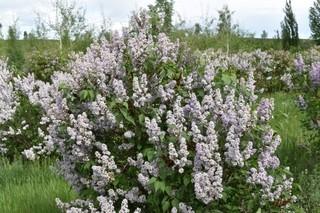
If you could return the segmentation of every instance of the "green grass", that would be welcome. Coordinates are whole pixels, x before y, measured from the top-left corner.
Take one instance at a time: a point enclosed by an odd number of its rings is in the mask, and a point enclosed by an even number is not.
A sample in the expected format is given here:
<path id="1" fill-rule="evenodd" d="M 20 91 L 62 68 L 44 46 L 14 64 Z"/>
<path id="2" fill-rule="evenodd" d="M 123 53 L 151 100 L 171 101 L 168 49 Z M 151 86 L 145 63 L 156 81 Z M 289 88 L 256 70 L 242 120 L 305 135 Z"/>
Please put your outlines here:
<path id="1" fill-rule="evenodd" d="M 56 50 L 59 44 L 58 41 L 54 40 L 18 40 L 17 43 L 18 46 L 21 50 L 25 58 L 26 57 L 27 57 L 33 49 L 37 49 L 54 51 Z M 6 40 L 1 40 L 0 38 L 0 57 L 5 57 L 7 53 L 8 43 Z"/>
<path id="2" fill-rule="evenodd" d="M 275 102 L 274 117 L 271 122 L 271 125 L 282 138 L 282 143 L 278 149 L 277 153 L 281 161 L 281 164 L 285 166 L 289 166 L 294 175 L 295 183 L 301 187 L 294 187 L 294 193 L 298 196 L 298 200 L 299 212 L 320 213 L 320 167 L 319 163 L 311 151 L 311 147 L 308 138 L 311 132 L 304 127 L 303 122 L 307 119 L 306 114 L 297 107 L 295 103 L 296 94 L 292 93 L 279 92 L 277 93 L 270 94 L 266 97 L 273 97 Z"/>
<path id="3" fill-rule="evenodd" d="M 295 103 L 296 95 L 292 93 L 278 92 L 267 96 L 274 98 L 275 106 L 273 117 L 271 121 L 271 125 L 282 138 L 282 142 L 278 150 L 278 154 L 281 160 L 284 165 L 290 166 L 291 170 L 297 175 L 306 169 L 312 169 L 314 164 L 313 159 L 310 153 L 310 149 L 309 145 L 308 136 L 310 134 L 303 125 L 303 122 L 306 118 L 306 114 L 297 107 Z"/>
<path id="4" fill-rule="evenodd" d="M 75 199 L 77 195 L 63 179 L 59 177 L 50 169 L 51 161 L 37 162 L 30 162 L 24 163 L 21 161 L 17 161 L 11 164 L 6 161 L 7 160 L 0 159 L 0 213 L 46 213 L 61 212 L 56 207 L 55 202 L 55 198 L 59 197 L 62 201 L 69 201 Z"/>
<path id="5" fill-rule="evenodd" d="M 187 31 L 183 30 L 175 30 L 169 35 L 173 39 L 178 39 L 183 42 L 186 42 L 192 50 L 198 50 L 202 51 L 210 48 L 226 50 L 226 37 L 219 38 L 216 36 L 210 36 L 205 34 L 201 34 L 197 35 Z M 257 49 L 268 50 L 272 49 L 277 50 L 282 50 L 282 45 L 281 40 L 275 39 L 265 39 L 245 37 L 231 36 L 229 42 L 229 47 L 231 52 L 244 51 L 254 51 Z M 299 49 L 303 50 L 311 48 L 315 44 L 309 39 L 300 39 Z"/>

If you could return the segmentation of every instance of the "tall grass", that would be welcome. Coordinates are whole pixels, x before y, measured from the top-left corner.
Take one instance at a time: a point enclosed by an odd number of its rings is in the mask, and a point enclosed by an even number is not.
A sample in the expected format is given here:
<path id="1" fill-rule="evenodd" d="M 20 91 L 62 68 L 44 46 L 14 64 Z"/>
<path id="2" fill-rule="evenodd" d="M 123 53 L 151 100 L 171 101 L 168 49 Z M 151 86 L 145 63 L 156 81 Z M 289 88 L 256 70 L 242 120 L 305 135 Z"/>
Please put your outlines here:
<path id="1" fill-rule="evenodd" d="M 295 99 L 296 101 L 296 95 L 292 93 L 278 92 L 267 96 L 274 98 L 275 104 L 274 117 L 271 122 L 272 126 L 282 138 L 282 142 L 278 150 L 278 154 L 280 158 L 284 165 L 290 166 L 291 170 L 295 175 L 299 175 L 303 171 L 306 169 L 312 169 L 315 163 L 311 155 L 310 145 L 308 139 L 310 132 L 304 127 L 303 122 L 306 118 L 306 114 L 296 106 Z"/>
<path id="2" fill-rule="evenodd" d="M 268 97 L 274 98 L 275 104 L 274 117 L 271 122 L 272 127 L 281 135 L 282 142 L 278 150 L 278 155 L 283 165 L 291 166 L 290 168 L 293 173 L 295 180 L 296 189 L 295 194 L 298 195 L 298 202 L 297 204 L 299 207 L 296 212 L 311 213 L 320 213 L 320 164 L 315 157 L 311 149 L 312 147 L 308 138 L 312 132 L 308 131 L 303 124 L 307 118 L 305 113 L 298 108 L 295 103 L 295 99 L 296 95 L 292 93 L 279 92 L 277 93 L 269 94 Z"/>
<path id="3" fill-rule="evenodd" d="M 3 159 L 0 159 L 0 213 L 49 213 L 60 212 L 56 207 L 55 202 L 55 198 L 58 197 L 65 201 L 69 201 L 75 199 L 77 195 L 63 179 L 55 174 L 51 168 L 52 161 L 48 160 L 41 162 L 28 162 L 16 161 L 11 164 L 7 161 Z"/>

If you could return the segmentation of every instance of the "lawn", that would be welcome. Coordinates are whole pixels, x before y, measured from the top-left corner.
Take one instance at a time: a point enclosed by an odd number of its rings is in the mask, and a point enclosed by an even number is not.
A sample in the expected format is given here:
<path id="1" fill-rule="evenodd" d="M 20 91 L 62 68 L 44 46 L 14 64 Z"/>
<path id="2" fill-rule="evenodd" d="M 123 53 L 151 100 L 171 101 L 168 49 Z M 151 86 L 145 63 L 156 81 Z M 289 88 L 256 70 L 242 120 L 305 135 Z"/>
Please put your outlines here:
<path id="1" fill-rule="evenodd" d="M 53 161 L 47 160 L 40 162 L 28 162 L 16 161 L 11 164 L 1 158 L 0 163 L 0 213 L 49 213 L 60 212 L 55 205 L 55 198 L 59 197 L 64 201 L 69 201 L 75 199 L 77 195 L 63 179 L 57 175 L 55 173 L 52 168 Z"/>

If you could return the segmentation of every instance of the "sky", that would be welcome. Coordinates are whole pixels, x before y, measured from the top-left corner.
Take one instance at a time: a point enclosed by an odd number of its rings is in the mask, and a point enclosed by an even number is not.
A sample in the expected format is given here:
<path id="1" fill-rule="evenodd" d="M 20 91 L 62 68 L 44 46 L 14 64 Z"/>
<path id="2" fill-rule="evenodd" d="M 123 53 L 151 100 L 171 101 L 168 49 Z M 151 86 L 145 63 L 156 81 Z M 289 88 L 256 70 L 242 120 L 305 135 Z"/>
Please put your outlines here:
<path id="1" fill-rule="evenodd" d="M 260 37 L 262 31 L 267 30 L 269 38 L 275 36 L 275 31 L 280 29 L 280 23 L 283 19 L 284 15 L 283 9 L 285 4 L 285 0 L 175 0 L 174 8 L 175 12 L 174 17 L 175 21 L 179 20 L 179 16 L 190 25 L 202 21 L 207 17 L 218 17 L 218 12 L 224 5 L 228 5 L 231 11 L 234 11 L 233 20 L 234 24 L 239 24 L 240 28 L 252 33 L 255 33 L 256 37 Z M 121 29 L 121 27 L 126 25 L 132 12 L 140 8 L 145 8 L 150 4 L 154 3 L 154 0 L 76 0 L 78 6 L 86 8 L 86 16 L 88 23 L 92 26 L 98 26 L 102 23 L 103 17 L 111 20 L 111 25 L 112 29 Z M 0 22 L 3 26 L 3 31 L 6 31 L 7 27 L 15 21 L 13 20 L 18 20 L 18 24 L 20 32 L 29 31 L 34 28 L 36 15 L 38 13 L 46 20 L 50 22 L 54 21 L 55 13 L 53 5 L 54 0 L 0 0 Z M 299 27 L 299 33 L 301 38 L 309 38 L 311 33 L 309 27 L 308 13 L 309 9 L 312 5 L 314 0 L 292 0 L 292 5 Z"/>

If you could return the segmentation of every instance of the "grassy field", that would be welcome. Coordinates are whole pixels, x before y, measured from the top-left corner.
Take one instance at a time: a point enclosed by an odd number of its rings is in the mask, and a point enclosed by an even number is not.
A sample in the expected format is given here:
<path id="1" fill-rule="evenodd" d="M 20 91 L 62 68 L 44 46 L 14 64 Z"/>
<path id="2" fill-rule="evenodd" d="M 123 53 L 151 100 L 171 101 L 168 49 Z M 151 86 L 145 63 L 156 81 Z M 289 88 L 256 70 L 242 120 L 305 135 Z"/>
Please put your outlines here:
<path id="1" fill-rule="evenodd" d="M 29 52 L 35 49 L 38 49 L 55 50 L 59 45 L 58 41 L 54 40 L 18 40 L 17 43 L 17 45 L 21 50 L 25 57 L 29 54 L 31 53 Z M 6 52 L 8 47 L 8 41 L 4 40 L 0 40 L 0 56 L 6 56 Z"/>
<path id="2" fill-rule="evenodd" d="M 178 39 L 183 42 L 184 42 L 193 50 L 205 50 L 210 48 L 219 49 L 226 49 L 226 42 L 225 38 L 219 38 L 214 36 L 210 36 L 203 34 L 198 35 L 192 34 L 177 30 L 171 33 L 171 39 Z M 246 38 L 242 37 L 237 37 L 233 36 L 229 41 L 229 47 L 231 52 L 244 51 L 253 51 L 257 49 L 267 50 L 274 49 L 281 50 L 282 48 L 281 40 L 275 39 Z M 20 48 L 25 58 L 33 49 L 42 50 L 56 50 L 59 46 L 59 42 L 56 40 L 18 40 L 16 45 Z M 301 39 L 299 49 L 306 49 L 310 48 L 313 44 L 312 40 L 306 39 Z M 0 56 L 6 56 L 6 51 L 8 47 L 8 41 L 4 40 L 0 40 Z M 89 43 L 86 45 L 84 46 L 89 46 Z"/>
<path id="3" fill-rule="evenodd" d="M 275 107 L 273 120 L 271 122 L 272 127 L 281 135 L 282 141 L 281 145 L 278 150 L 278 154 L 284 165 L 288 165 L 295 174 L 299 174 L 301 172 L 305 169 L 312 169 L 312 165 L 314 164 L 310 155 L 310 150 L 308 150 L 307 146 L 306 136 L 311 133 L 303 126 L 303 121 L 307 119 L 305 113 L 297 107 L 295 102 L 296 98 L 296 94 L 281 92 L 277 92 L 268 96 L 274 98 Z"/>
<path id="4" fill-rule="evenodd" d="M 61 212 L 56 207 L 55 202 L 55 198 L 59 197 L 64 201 L 69 201 L 75 199 L 77 195 L 63 179 L 59 177 L 52 171 L 51 166 L 53 162 L 48 160 L 40 163 L 38 162 L 30 162 L 24 163 L 21 161 L 17 161 L 11 164 L 1 158 L 0 163 L 0 213 L 48 213 Z"/>
<path id="5" fill-rule="evenodd" d="M 283 165 L 289 166 L 295 180 L 295 183 L 299 185 L 297 188 L 296 194 L 300 194 L 297 205 L 302 209 L 297 212 L 310 213 L 320 213 L 320 167 L 318 166 L 317 158 L 314 157 L 312 151 L 308 145 L 309 141 L 307 140 L 307 136 L 312 133 L 304 127 L 303 123 L 307 118 L 305 113 L 296 106 L 295 102 L 297 94 L 281 92 L 277 93 L 269 94 L 268 97 L 274 97 L 275 109 L 273 114 L 274 116 L 271 122 L 272 127 L 281 135 L 282 142 L 277 151 L 277 153 Z"/>

